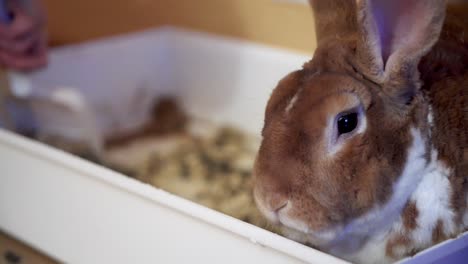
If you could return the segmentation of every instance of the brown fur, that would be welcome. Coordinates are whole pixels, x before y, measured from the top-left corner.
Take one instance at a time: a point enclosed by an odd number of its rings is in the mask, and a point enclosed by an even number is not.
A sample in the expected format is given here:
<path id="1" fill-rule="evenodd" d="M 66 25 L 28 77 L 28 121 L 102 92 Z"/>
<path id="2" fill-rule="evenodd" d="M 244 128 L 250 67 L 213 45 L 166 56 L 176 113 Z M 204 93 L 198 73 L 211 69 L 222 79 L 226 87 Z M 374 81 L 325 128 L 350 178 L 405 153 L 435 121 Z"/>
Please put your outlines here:
<path id="1" fill-rule="evenodd" d="M 404 251 L 399 253 L 398 250 L 400 248 L 410 247 L 412 240 L 410 236 L 412 230 L 416 229 L 418 226 L 417 220 L 419 212 L 415 203 L 410 201 L 405 207 L 402 213 L 403 221 L 404 233 L 398 233 L 391 238 L 389 240 L 386 246 L 386 256 L 397 259 L 402 257 L 401 254 L 402 252 L 404 255 Z M 443 231 L 442 230 L 440 225 L 440 227 L 439 232 Z M 411 256 L 413 250 L 411 248 Z"/>
<path id="2" fill-rule="evenodd" d="M 418 214 L 419 214 L 416 204 L 413 202 L 409 202 L 411 203 L 408 203 L 403 211 L 402 216 L 403 214 L 403 224 L 405 229 L 409 231 L 414 229 L 416 228 L 418 224 L 417 223 Z"/>
<path id="3" fill-rule="evenodd" d="M 444 232 L 443 229 L 443 222 L 440 220 L 438 220 L 436 225 L 434 229 L 433 228 L 432 239 L 433 243 L 438 243 L 443 241 L 448 238 L 447 237 Z"/>
<path id="4" fill-rule="evenodd" d="M 310 230 L 319 231 L 345 224 L 364 214 L 377 205 L 385 204 L 392 193 L 392 187 L 400 175 L 407 160 L 407 151 L 412 142 L 410 128 L 417 128 L 422 132 L 428 147 L 426 157 L 429 161 L 431 146 L 439 153 L 440 160 L 454 172 L 451 178 L 453 208 L 457 214 L 458 226 L 466 209 L 467 175 L 467 133 L 468 129 L 467 106 L 468 74 L 468 31 L 468 21 L 450 13 L 448 17 L 439 40 L 439 35 L 444 17 L 443 1 L 399 1 L 401 6 L 391 7 L 397 10 L 418 10 L 401 19 L 411 19 L 411 16 L 422 15 L 428 19 L 409 24 L 418 24 L 421 28 L 410 29 L 414 36 L 401 45 L 395 40 L 396 46 L 383 47 L 380 53 L 373 45 L 373 17 L 369 16 L 369 1 L 329 1 L 311 0 L 316 16 L 319 45 L 312 60 L 304 65 L 302 70 L 294 72 L 281 81 L 272 94 L 266 110 L 263 138 L 255 166 L 255 190 L 257 198 L 265 208 L 275 211 L 288 201 L 294 205 L 288 212 L 288 217 L 306 224 Z M 330 158 L 327 154 L 327 119 L 356 106 L 362 106 L 367 120 L 367 128 L 364 133 L 351 136 L 337 153 Z M 417 227 L 418 209 L 410 202 L 402 213 L 404 227 L 409 230 Z M 396 236 L 387 246 L 387 250 L 392 256 L 394 245 L 405 244 L 410 240 L 404 236 Z M 434 117 L 434 126 L 430 128 L 426 118 L 431 106 Z M 285 110 L 295 95 L 298 99 L 291 108 Z M 384 0 L 372 1 L 376 5 L 388 5 Z M 435 230 L 437 238 L 441 238 L 443 229 Z"/>
<path id="5" fill-rule="evenodd" d="M 402 234 L 400 235 L 393 237 L 395 238 L 390 239 L 386 246 L 386 255 L 389 257 L 395 258 L 399 258 L 401 257 L 401 253 L 397 252 L 398 247 L 399 248 L 403 248 L 409 246 L 411 243 L 411 241 L 406 235 Z"/>

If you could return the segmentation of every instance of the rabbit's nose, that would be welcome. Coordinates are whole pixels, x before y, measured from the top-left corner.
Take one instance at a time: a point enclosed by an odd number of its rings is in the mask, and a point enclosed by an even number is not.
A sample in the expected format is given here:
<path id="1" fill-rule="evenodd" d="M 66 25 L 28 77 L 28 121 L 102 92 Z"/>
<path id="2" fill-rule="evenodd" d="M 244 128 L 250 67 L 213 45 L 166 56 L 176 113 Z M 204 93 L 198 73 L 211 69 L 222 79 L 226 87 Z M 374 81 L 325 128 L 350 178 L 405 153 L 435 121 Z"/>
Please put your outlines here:
<path id="1" fill-rule="evenodd" d="M 254 198 L 258 208 L 263 215 L 270 221 L 275 224 L 279 223 L 278 212 L 287 205 L 289 201 L 287 196 L 276 193 L 269 192 L 269 193 L 260 192 L 257 188 L 254 192 Z"/>
<path id="2" fill-rule="evenodd" d="M 289 200 L 287 196 L 280 193 L 271 193 L 267 199 L 267 204 L 269 205 L 269 209 L 275 212 L 277 212 L 283 208 L 288 204 Z"/>

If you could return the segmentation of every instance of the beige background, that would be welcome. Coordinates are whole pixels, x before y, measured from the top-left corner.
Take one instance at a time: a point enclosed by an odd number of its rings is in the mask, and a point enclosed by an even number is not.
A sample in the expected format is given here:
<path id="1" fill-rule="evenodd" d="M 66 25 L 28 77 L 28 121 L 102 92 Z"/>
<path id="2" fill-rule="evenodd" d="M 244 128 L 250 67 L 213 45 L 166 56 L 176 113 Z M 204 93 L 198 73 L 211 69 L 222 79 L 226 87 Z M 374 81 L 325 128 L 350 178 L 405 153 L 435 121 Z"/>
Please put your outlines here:
<path id="1" fill-rule="evenodd" d="M 48 14 L 50 38 L 51 44 L 58 45 L 79 42 L 100 37 L 139 30 L 168 24 L 230 36 L 238 37 L 262 43 L 311 53 L 315 47 L 315 39 L 313 19 L 311 10 L 308 5 L 289 3 L 279 0 L 43 0 Z"/>

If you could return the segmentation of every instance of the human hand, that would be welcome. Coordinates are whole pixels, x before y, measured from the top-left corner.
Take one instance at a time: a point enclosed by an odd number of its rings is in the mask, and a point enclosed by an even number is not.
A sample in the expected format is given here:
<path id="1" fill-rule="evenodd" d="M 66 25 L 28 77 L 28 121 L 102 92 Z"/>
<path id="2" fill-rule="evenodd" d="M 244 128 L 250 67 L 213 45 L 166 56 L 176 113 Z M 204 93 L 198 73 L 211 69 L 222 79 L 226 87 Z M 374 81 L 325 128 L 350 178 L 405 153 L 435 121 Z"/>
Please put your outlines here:
<path id="1" fill-rule="evenodd" d="M 45 26 L 45 17 L 40 0 L 29 0 L 28 2 L 16 0 L 12 0 L 9 6 L 11 20 L 9 24 L 0 23 L 0 65 L 17 70 L 24 71 L 32 70 L 45 65 L 47 62 L 47 40 Z"/>

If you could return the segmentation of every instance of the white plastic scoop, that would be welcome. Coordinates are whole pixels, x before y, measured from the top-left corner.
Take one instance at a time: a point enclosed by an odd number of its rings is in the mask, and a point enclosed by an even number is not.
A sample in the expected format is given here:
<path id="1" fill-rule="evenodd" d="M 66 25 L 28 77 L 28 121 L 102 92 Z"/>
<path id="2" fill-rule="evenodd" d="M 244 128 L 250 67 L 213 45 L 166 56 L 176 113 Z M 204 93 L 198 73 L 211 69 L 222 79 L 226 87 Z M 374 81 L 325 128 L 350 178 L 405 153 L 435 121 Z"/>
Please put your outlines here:
<path id="1" fill-rule="evenodd" d="M 18 102 L 21 104 L 26 104 L 34 114 L 36 110 L 45 111 L 52 114 L 48 117 L 49 122 L 43 122 L 40 115 L 33 117 L 38 119 L 37 122 L 36 132 L 38 139 L 44 138 L 48 136 L 59 136 L 81 142 L 89 147 L 89 148 L 98 159 L 102 159 L 102 153 L 104 141 L 103 136 L 97 124 L 96 116 L 92 108 L 80 91 L 71 87 L 57 87 L 52 92 L 43 94 L 35 92 L 29 78 L 25 75 L 21 73 L 10 72 L 8 76 L 13 101 Z M 66 113 L 70 119 L 68 123 L 74 125 L 71 127 L 59 122 L 50 122 L 51 117 L 54 113 Z"/>

